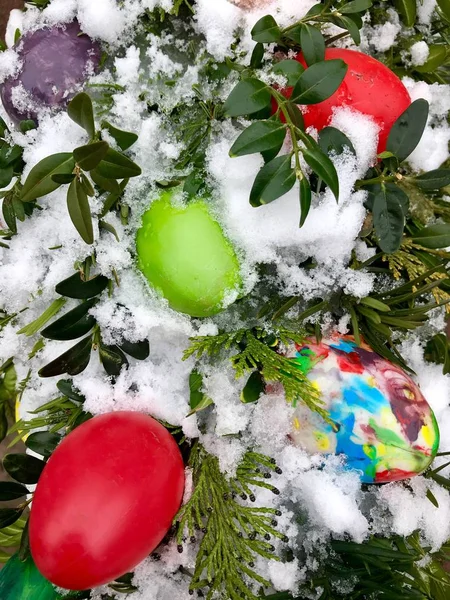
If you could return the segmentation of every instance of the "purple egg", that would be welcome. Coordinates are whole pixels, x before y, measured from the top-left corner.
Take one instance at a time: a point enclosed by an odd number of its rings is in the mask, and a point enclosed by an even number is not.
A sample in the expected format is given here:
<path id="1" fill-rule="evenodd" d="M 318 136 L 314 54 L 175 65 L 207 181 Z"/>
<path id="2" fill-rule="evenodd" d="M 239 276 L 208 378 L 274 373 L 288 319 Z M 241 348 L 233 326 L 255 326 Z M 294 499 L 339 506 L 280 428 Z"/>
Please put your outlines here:
<path id="1" fill-rule="evenodd" d="M 36 120 L 40 110 L 45 107 L 56 109 L 65 107 L 70 99 L 79 91 L 86 78 L 96 70 L 100 61 L 101 47 L 89 37 L 81 32 L 78 22 L 75 21 L 69 24 L 50 28 L 46 27 L 23 36 L 15 47 L 22 62 L 22 68 L 17 76 L 6 80 L 0 88 L 0 95 L 4 108 L 13 121 L 18 122 L 25 119 Z"/>

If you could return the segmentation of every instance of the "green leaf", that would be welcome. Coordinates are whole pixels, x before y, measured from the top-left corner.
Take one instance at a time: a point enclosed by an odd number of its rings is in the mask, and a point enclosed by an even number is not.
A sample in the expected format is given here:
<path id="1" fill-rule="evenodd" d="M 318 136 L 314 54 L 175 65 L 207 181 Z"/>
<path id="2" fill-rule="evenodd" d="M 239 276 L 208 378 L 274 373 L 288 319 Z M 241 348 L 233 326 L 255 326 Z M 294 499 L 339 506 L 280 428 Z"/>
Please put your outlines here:
<path id="1" fill-rule="evenodd" d="M 8 195 L 3 199 L 2 206 L 2 211 L 3 217 L 7 226 L 12 233 L 17 233 L 17 228 L 16 217 L 12 197 Z"/>
<path id="2" fill-rule="evenodd" d="M 254 153 L 266 151 L 279 146 L 283 143 L 286 133 L 286 126 L 278 120 L 267 120 L 265 121 L 257 121 L 253 123 L 241 133 L 232 146 L 229 153 L 231 157 L 236 157 Z"/>
<path id="3" fill-rule="evenodd" d="M 19 483 L 6 481 L 2 481 L 0 484 L 0 501 L 8 501 L 15 500 L 22 497 L 26 496 L 29 492 L 27 488 Z"/>
<path id="4" fill-rule="evenodd" d="M 400 162 L 406 159 L 414 150 L 418 144 L 423 134 L 427 121 L 429 110 L 429 105 L 427 101 L 423 99 L 418 99 L 411 104 L 397 120 L 392 127 L 388 137 L 386 149 L 394 154 Z"/>
<path id="5" fill-rule="evenodd" d="M 270 203 L 288 192 L 293 186 L 296 180 L 295 171 L 291 166 L 291 155 L 283 155 L 273 159 L 261 168 L 256 177 L 250 193 L 250 204 L 255 207 Z"/>
<path id="6" fill-rule="evenodd" d="M 305 24 L 301 28 L 301 32 L 300 43 L 305 60 L 308 66 L 325 60 L 325 40 L 320 30 L 313 26 Z"/>
<path id="7" fill-rule="evenodd" d="M 92 347 L 92 336 L 89 335 L 54 360 L 42 368 L 38 373 L 40 377 L 51 377 L 67 373 L 72 376 L 80 373 L 86 368 L 89 363 Z"/>
<path id="8" fill-rule="evenodd" d="M 305 130 L 303 114 L 297 105 L 293 103 L 288 101 L 285 105 L 293 124 L 297 127 L 303 131 Z"/>
<path id="9" fill-rule="evenodd" d="M 13 177 L 14 170 L 12 166 L 8 166 L 4 168 L 0 168 L 0 189 L 5 188 L 9 185 Z"/>
<path id="10" fill-rule="evenodd" d="M 91 99 L 86 93 L 83 92 L 76 95 L 70 102 L 67 109 L 68 114 L 71 119 L 80 126 L 85 129 L 91 139 L 95 137 L 95 125 L 93 113 L 93 107 Z"/>
<path id="11" fill-rule="evenodd" d="M 292 102 L 299 104 L 314 104 L 322 102 L 331 96 L 340 86 L 346 74 L 348 67 L 344 61 L 339 60 L 328 60 L 315 63 L 305 70 L 294 87 L 291 98 Z"/>
<path id="12" fill-rule="evenodd" d="M 20 130 L 22 133 L 26 133 L 28 131 L 36 129 L 36 123 L 32 120 L 22 120 L 19 125 Z"/>
<path id="13" fill-rule="evenodd" d="M 263 377 L 259 371 L 254 371 L 250 376 L 247 381 L 241 393 L 240 398 L 242 402 L 246 404 L 255 402 L 259 400 L 260 396 L 264 393 L 265 387 L 265 383 Z"/>
<path id="14" fill-rule="evenodd" d="M 45 466 L 45 462 L 27 454 L 6 454 L 3 459 L 3 466 L 6 472 L 15 480 L 25 484 L 36 484 Z"/>
<path id="15" fill-rule="evenodd" d="M 29 540 L 29 518 L 28 518 L 23 529 L 21 538 L 20 543 L 18 555 L 20 560 L 23 562 L 31 557 L 30 545 Z M 0 592 L 1 590 L 1 575 L 0 573 Z M 36 588 L 32 591 L 36 592 Z"/>
<path id="16" fill-rule="evenodd" d="M 437 190 L 446 186 L 450 184 L 450 169 L 438 169 L 422 174 L 415 178 L 414 182 L 417 186 L 426 191 L 433 190 Z"/>
<path id="17" fill-rule="evenodd" d="M 305 160 L 311 168 L 325 183 L 331 190 L 338 202 L 339 195 L 339 179 L 335 168 L 328 156 L 321 151 L 319 146 L 317 144 L 317 148 L 308 148 L 302 149 L 302 153 Z"/>
<path id="18" fill-rule="evenodd" d="M 251 55 L 250 64 L 251 68 L 256 69 L 261 68 L 265 50 L 264 49 L 264 45 L 261 43 L 257 43 L 254 48 Z"/>
<path id="19" fill-rule="evenodd" d="M 86 173 L 82 173 L 81 172 L 80 177 L 81 184 L 84 190 L 89 197 L 94 197 L 95 195 L 95 191 L 90 181 L 86 175 L 84 174 Z"/>
<path id="20" fill-rule="evenodd" d="M 108 286 L 109 280 L 106 276 L 100 275 L 94 277 L 86 281 L 81 278 L 80 272 L 76 272 L 75 274 L 64 280 L 56 285 L 55 290 L 59 295 L 77 299 L 87 299 L 99 295 Z"/>
<path id="21" fill-rule="evenodd" d="M 415 243 L 430 249 L 435 249 L 446 248 L 450 246 L 450 224 L 444 223 L 440 224 L 437 224 L 422 228 L 419 232 L 412 237 L 412 239 Z"/>
<path id="22" fill-rule="evenodd" d="M 101 160 L 104 159 L 108 151 L 109 147 L 108 143 L 103 141 L 98 141 L 87 145 L 75 148 L 73 152 L 74 159 L 80 168 L 84 170 L 89 171 L 97 167 Z"/>
<path id="23" fill-rule="evenodd" d="M 372 4 L 372 0 L 352 0 L 339 8 L 338 11 L 342 14 L 350 14 L 354 13 L 363 12 L 371 8 Z"/>
<path id="24" fill-rule="evenodd" d="M 429 45 L 429 55 L 426 61 L 423 65 L 417 66 L 414 67 L 414 70 L 421 73 L 432 73 L 438 69 L 439 67 L 443 65 L 449 55 L 448 46 L 443 44 L 437 45 L 438 44 Z"/>
<path id="25" fill-rule="evenodd" d="M 356 157 L 356 152 L 352 143 L 344 133 L 333 127 L 329 126 L 322 129 L 319 134 L 318 143 L 322 151 L 327 154 L 334 153 L 339 155 L 347 151 L 351 152 Z"/>
<path id="26" fill-rule="evenodd" d="M 52 175 L 51 179 L 56 183 L 60 184 L 58 185 L 70 184 L 73 180 L 75 178 L 75 174 L 74 173 L 70 173 L 66 174 L 60 173 L 62 174 L 58 174 Z"/>
<path id="27" fill-rule="evenodd" d="M 90 176 L 94 182 L 99 187 L 104 190 L 118 195 L 121 193 L 121 189 L 118 183 L 115 179 L 111 179 L 103 177 L 96 169 L 90 170 Z"/>
<path id="28" fill-rule="evenodd" d="M 102 121 L 102 128 L 106 129 L 109 133 L 115 140 L 122 151 L 124 151 L 131 147 L 138 139 L 138 135 L 134 133 L 119 129 L 114 126 L 106 121 Z"/>
<path id="29" fill-rule="evenodd" d="M 404 210 L 400 203 L 396 194 L 387 186 L 382 186 L 381 190 L 375 195 L 372 210 L 374 222 L 374 229 L 379 241 L 379 246 L 384 253 L 392 253 L 398 250 L 402 239 L 405 220 Z"/>
<path id="30" fill-rule="evenodd" d="M 23 512 L 23 509 L 5 508 L 0 508 L 0 529 L 7 527 L 15 523 L 19 519 Z M 2 599 L 3 600 L 3 596 Z"/>
<path id="31" fill-rule="evenodd" d="M 141 175 L 141 168 L 130 159 L 124 155 L 110 148 L 109 148 L 103 160 L 97 165 L 96 170 L 99 175 L 107 179 L 120 179 L 134 177 Z"/>
<path id="32" fill-rule="evenodd" d="M 416 0 L 393 0 L 394 7 L 400 15 L 401 19 L 406 27 L 413 27 L 416 21 L 417 13 L 417 9 Z"/>
<path id="33" fill-rule="evenodd" d="M 63 437 L 61 435 L 47 431 L 40 431 L 30 434 L 25 441 L 25 445 L 31 450 L 47 458 L 51 455 Z"/>
<path id="34" fill-rule="evenodd" d="M 86 301 L 68 312 L 43 330 L 40 334 L 45 338 L 62 341 L 76 339 L 86 334 L 95 324 L 95 318 L 87 313 L 95 304 L 98 299 L 94 298 Z"/>
<path id="35" fill-rule="evenodd" d="M 353 14 L 351 16 L 343 15 L 339 17 L 334 17 L 331 19 L 333 23 L 339 27 L 348 31 L 353 40 L 356 45 L 359 45 L 361 41 L 360 32 L 360 28 L 355 22 L 354 17 L 357 15 Z"/>
<path id="36" fill-rule="evenodd" d="M 99 229 L 107 231 L 113 235 L 119 243 L 120 239 L 115 228 L 109 223 L 101 219 L 98 222 Z"/>
<path id="37" fill-rule="evenodd" d="M 69 187 L 67 195 L 67 207 L 71 220 L 84 242 L 91 245 L 94 241 L 94 238 L 91 213 L 87 195 L 79 179 L 75 178 Z"/>
<path id="38" fill-rule="evenodd" d="M 437 4 L 439 8 L 442 12 L 445 18 L 450 22 L 450 0 L 437 0 Z"/>
<path id="39" fill-rule="evenodd" d="M 135 342 L 130 342 L 125 340 L 120 344 L 120 348 L 127 354 L 138 360 L 144 360 L 149 357 L 150 351 L 150 345 L 148 340 L 146 340 Z"/>
<path id="40" fill-rule="evenodd" d="M 287 82 L 288 86 L 294 86 L 304 71 L 305 70 L 303 66 L 299 61 L 291 59 L 284 59 L 274 64 L 273 68 L 273 72 L 277 74 L 282 74 L 287 78 Z"/>
<path id="41" fill-rule="evenodd" d="M 301 214 L 299 226 L 301 228 L 305 222 L 309 212 L 311 204 L 311 200 L 312 196 L 310 184 L 307 178 L 303 177 L 300 181 L 300 206 Z"/>
<path id="42" fill-rule="evenodd" d="M 193 370 L 189 376 L 190 398 L 189 404 L 191 409 L 187 416 L 189 416 L 204 409 L 213 404 L 212 399 L 207 396 L 201 391 L 203 386 L 203 379 L 201 374 L 197 371 Z"/>
<path id="43" fill-rule="evenodd" d="M 66 303 L 66 299 L 62 298 L 57 298 L 59 299 L 54 300 L 50 306 L 36 319 L 22 328 L 17 332 L 18 335 L 23 334 L 29 337 L 35 334 L 53 317 L 57 314 Z"/>
<path id="44" fill-rule="evenodd" d="M 224 111 L 227 116 L 232 117 L 242 116 L 252 114 L 261 110 L 269 106 L 271 102 L 272 95 L 267 85 L 258 79 L 253 78 L 249 78 L 239 82 L 232 91 L 225 102 L 224 107 Z"/>
<path id="45" fill-rule="evenodd" d="M 117 345 L 108 346 L 101 343 L 99 347 L 99 354 L 101 362 L 108 375 L 112 376 L 116 376 L 120 375 L 123 366 L 128 366 L 128 361 L 125 355 Z"/>
<path id="46" fill-rule="evenodd" d="M 29 202 L 52 192 L 61 185 L 53 180 L 52 176 L 58 174 L 69 174 L 73 171 L 75 164 L 72 153 L 58 153 L 45 158 L 32 168 L 27 178 L 21 191 L 21 200 L 24 202 Z"/>
<path id="47" fill-rule="evenodd" d="M 55 589 L 50 582 L 42 576 L 29 555 L 24 563 L 16 553 L 7 563 L 0 573 L 0 596 L 2 600 L 58 600 L 61 596 Z"/>
<path id="48" fill-rule="evenodd" d="M 75 391 L 72 381 L 68 379 L 64 379 L 58 381 L 56 385 L 59 391 L 68 398 L 77 402 L 83 403 L 85 399 L 82 395 Z"/>
<path id="49" fill-rule="evenodd" d="M 251 30 L 252 39 L 257 42 L 266 43 L 270 43 L 278 41 L 281 35 L 281 30 L 272 15 L 266 15 L 259 20 Z"/>

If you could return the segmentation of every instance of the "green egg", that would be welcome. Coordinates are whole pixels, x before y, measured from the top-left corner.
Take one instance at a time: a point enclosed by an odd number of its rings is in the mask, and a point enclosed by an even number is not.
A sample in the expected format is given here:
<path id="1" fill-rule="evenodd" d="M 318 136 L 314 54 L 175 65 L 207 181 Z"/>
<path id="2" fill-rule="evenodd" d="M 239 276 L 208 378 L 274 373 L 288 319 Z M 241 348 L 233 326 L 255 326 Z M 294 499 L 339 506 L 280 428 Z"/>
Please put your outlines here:
<path id="1" fill-rule="evenodd" d="M 206 202 L 196 199 L 186 205 L 174 204 L 172 200 L 176 193 L 172 190 L 163 193 L 159 199 L 153 202 L 143 216 L 142 225 L 137 234 L 136 242 L 139 268 L 152 286 L 166 299 L 174 310 L 196 317 L 207 317 L 222 311 L 225 298 L 235 293 L 237 298 L 242 286 L 239 262 L 233 247 L 225 236 L 221 227 L 211 215 Z"/>

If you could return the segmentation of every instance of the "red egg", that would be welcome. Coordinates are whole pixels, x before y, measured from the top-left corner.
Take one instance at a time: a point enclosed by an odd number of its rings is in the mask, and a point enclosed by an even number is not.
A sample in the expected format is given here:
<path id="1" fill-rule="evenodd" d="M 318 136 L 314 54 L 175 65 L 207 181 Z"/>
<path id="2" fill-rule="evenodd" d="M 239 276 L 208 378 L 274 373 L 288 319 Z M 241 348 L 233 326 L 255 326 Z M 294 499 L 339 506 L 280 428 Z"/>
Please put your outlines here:
<path id="1" fill-rule="evenodd" d="M 387 139 L 392 126 L 397 119 L 408 107 L 411 103 L 409 93 L 399 78 L 387 67 L 379 61 L 361 52 L 349 49 L 329 48 L 325 54 L 325 60 L 342 59 L 348 66 L 346 76 L 338 89 L 333 95 L 323 102 L 305 107 L 304 119 L 306 127 L 312 126 L 319 130 L 329 125 L 335 108 L 343 106 L 347 106 L 373 118 L 380 128 L 378 152 L 383 152 L 386 148 Z M 307 67 L 301 52 L 296 58 L 302 65 Z"/>
<path id="2" fill-rule="evenodd" d="M 105 584 L 131 570 L 157 547 L 169 529 L 182 500 L 184 485 L 184 467 L 182 457 L 175 440 L 163 426 L 147 415 L 125 411 L 98 416 L 84 423 L 62 441 L 49 460 L 39 480 L 33 501 L 30 518 L 30 543 L 32 556 L 40 572 L 54 584 L 67 589 L 82 590 Z"/>

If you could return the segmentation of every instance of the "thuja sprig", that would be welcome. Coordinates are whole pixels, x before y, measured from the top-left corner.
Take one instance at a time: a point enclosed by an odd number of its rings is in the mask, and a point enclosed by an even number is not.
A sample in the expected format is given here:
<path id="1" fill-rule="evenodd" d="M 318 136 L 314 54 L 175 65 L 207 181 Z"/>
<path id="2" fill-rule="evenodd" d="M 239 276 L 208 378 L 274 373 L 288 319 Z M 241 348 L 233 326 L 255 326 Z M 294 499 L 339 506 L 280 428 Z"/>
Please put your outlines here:
<path id="1" fill-rule="evenodd" d="M 295 343 L 301 344 L 304 338 L 301 333 L 297 333 L 281 328 L 277 330 L 275 334 L 271 334 L 260 328 L 254 328 L 249 330 L 244 329 L 228 333 L 222 333 L 215 336 L 202 336 L 191 338 L 191 346 L 185 351 L 184 360 L 194 355 L 198 358 L 204 355 L 214 355 L 233 347 L 237 349 L 237 353 L 232 356 L 230 360 L 238 379 L 249 373 L 259 372 L 265 382 L 278 382 L 283 386 L 287 401 L 295 405 L 300 401 L 326 419 L 328 416 L 318 391 L 299 367 L 296 361 L 280 354 L 275 350 L 280 341 L 285 346 Z"/>
<path id="2" fill-rule="evenodd" d="M 88 198 L 95 195 L 94 185 L 102 192 L 110 192 L 106 200 L 107 210 L 103 210 L 101 217 L 115 204 L 121 195 L 129 178 L 141 175 L 141 168 L 123 153 L 136 141 L 137 135 L 131 132 L 123 131 L 106 122 L 102 123 L 102 127 L 113 137 L 122 151 L 116 151 L 105 141 L 101 139 L 101 132 L 97 131 L 95 125 L 92 101 L 86 93 L 80 93 L 71 100 L 67 109 L 69 117 L 86 131 L 90 140 L 88 144 L 75 148 L 72 152 L 58 153 L 45 158 L 32 168 L 20 191 L 20 201 L 25 204 L 47 195 L 63 185 L 68 185 L 67 196 L 67 207 L 72 222 L 83 240 L 90 245 L 94 242 L 92 218 Z M 117 235 L 111 225 L 100 222 L 103 228 Z"/>
<path id="3" fill-rule="evenodd" d="M 285 540 L 285 536 L 276 529 L 277 523 L 275 517 L 282 514 L 277 509 L 249 506 L 238 500 L 238 495 L 244 500 L 256 501 L 248 486 L 257 486 L 269 489 L 274 493 L 279 493 L 275 487 L 267 483 L 267 475 L 274 471 L 281 472 L 271 459 L 254 452 L 247 452 L 239 466 L 235 477 L 229 478 L 220 471 L 218 458 L 206 452 L 197 442 L 192 451 L 189 463 L 192 469 L 194 490 L 190 499 L 180 510 L 174 521 L 178 525 L 177 540 L 179 552 L 183 551 L 185 536 L 194 543 L 199 532 L 203 535 L 197 555 L 194 573 L 189 588 L 193 591 L 207 588 L 206 599 L 210 600 L 219 592 L 231 600 L 256 600 L 257 596 L 253 591 L 254 584 L 269 588 L 270 583 L 254 570 L 254 562 L 257 556 L 278 560 L 271 542 L 272 537 Z"/>

